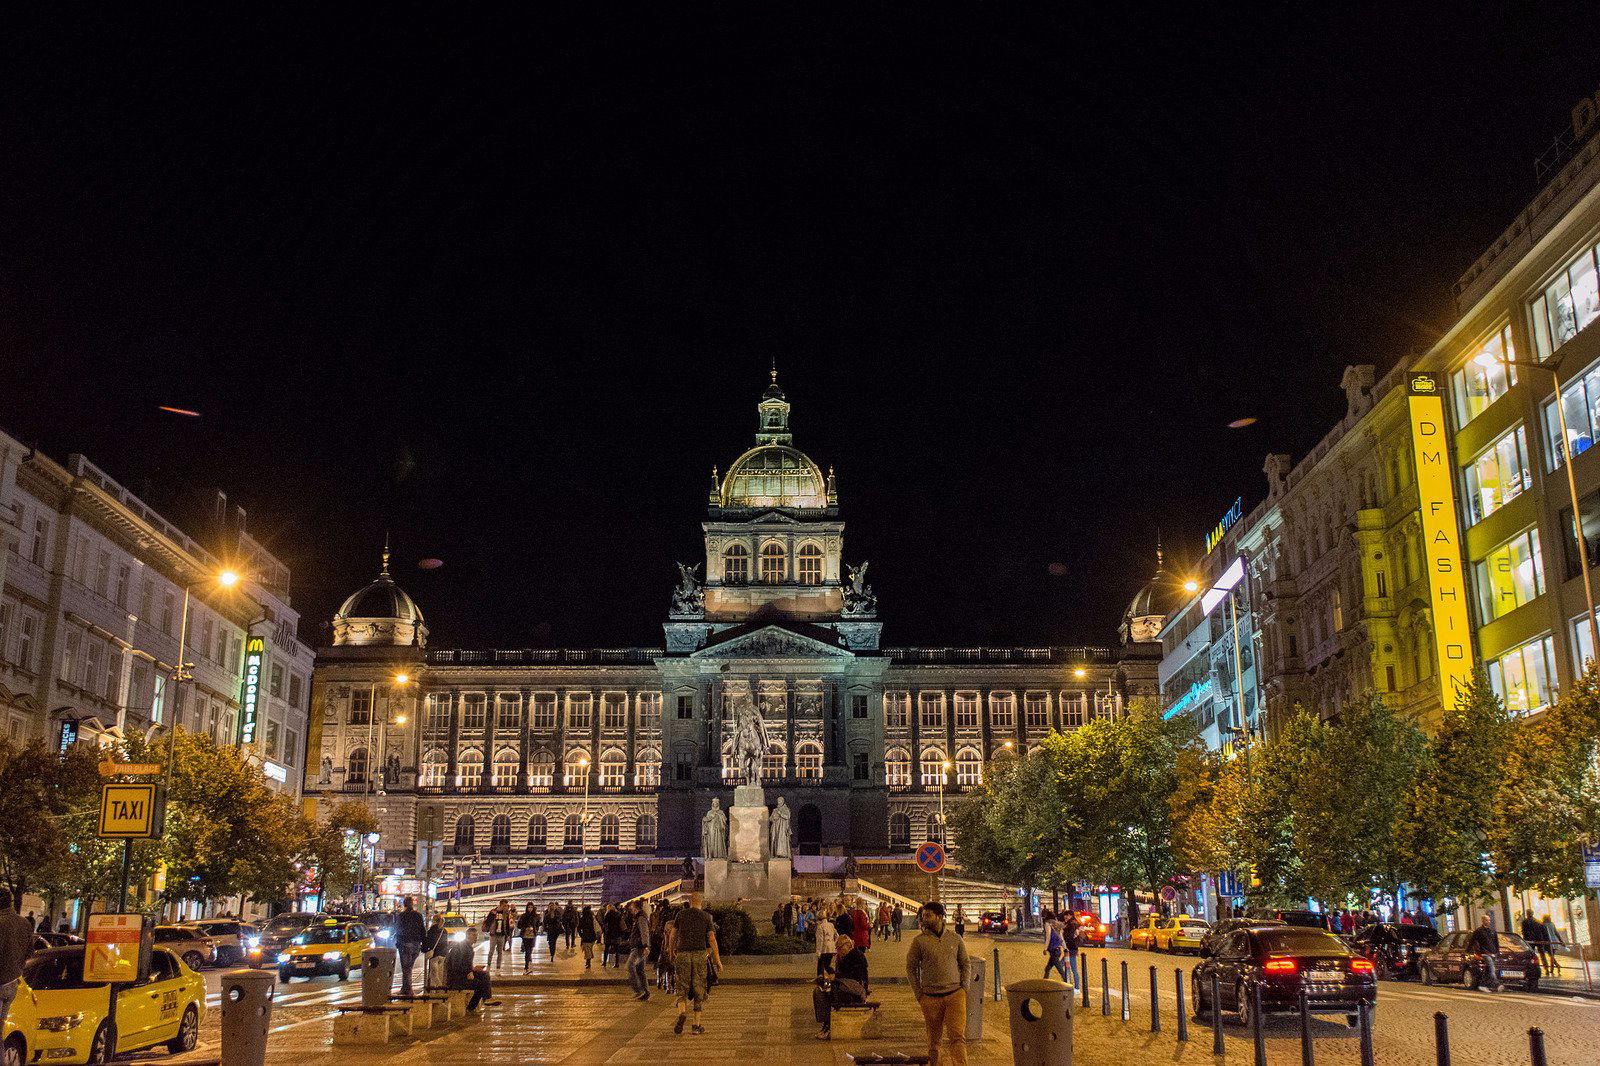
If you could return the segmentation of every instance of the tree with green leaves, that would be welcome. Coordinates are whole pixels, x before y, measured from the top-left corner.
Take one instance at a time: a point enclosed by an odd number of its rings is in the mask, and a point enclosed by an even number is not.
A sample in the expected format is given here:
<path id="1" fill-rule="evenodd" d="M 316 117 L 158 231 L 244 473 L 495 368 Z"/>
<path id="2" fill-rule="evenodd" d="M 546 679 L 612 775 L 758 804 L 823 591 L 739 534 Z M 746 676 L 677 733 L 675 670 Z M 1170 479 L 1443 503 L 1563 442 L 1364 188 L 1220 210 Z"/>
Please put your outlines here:
<path id="1" fill-rule="evenodd" d="M 16 902 L 29 887 L 76 896 L 100 897 L 110 892 L 106 871 L 108 857 L 114 852 L 120 864 L 120 847 L 98 840 L 99 783 L 96 750 L 87 745 L 73 745 L 59 754 L 37 740 L 21 746 L 0 740 L 0 877 L 11 890 Z"/>
<path id="2" fill-rule="evenodd" d="M 379 828 L 369 805 L 360 801 L 347 799 L 337 803 L 329 810 L 326 820 L 310 823 L 304 860 L 304 864 L 312 873 L 324 906 L 331 900 L 340 898 L 349 893 L 355 885 L 359 867 L 355 841 Z"/>

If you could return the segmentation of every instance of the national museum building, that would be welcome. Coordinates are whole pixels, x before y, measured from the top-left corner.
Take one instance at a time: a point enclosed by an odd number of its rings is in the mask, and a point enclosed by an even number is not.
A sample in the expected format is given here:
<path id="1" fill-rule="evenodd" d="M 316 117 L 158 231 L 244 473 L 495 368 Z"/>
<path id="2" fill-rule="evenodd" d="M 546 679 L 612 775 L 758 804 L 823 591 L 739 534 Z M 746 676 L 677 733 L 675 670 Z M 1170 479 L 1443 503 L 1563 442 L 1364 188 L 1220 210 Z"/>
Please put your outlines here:
<path id="1" fill-rule="evenodd" d="M 941 837 L 940 805 L 979 783 L 992 756 L 1031 749 L 1048 733 L 1119 713 L 1130 699 L 1156 695 L 1165 584 L 1159 575 L 1129 606 L 1118 647 L 883 647 L 880 610 L 865 571 L 844 564 L 844 527 L 834 477 L 792 444 L 789 403 L 775 379 L 760 400 L 756 442 L 712 482 L 704 528 L 704 566 L 684 567 L 669 599 L 662 646 L 645 648 L 445 650 L 430 646 L 423 612 L 387 571 L 347 600 L 333 620 L 333 646 L 318 651 L 305 793 L 329 804 L 365 796 L 379 816 L 385 867 L 410 867 L 419 835 L 441 839 L 449 870 L 494 875 L 587 856 L 649 857 L 697 854 L 700 821 L 715 796 L 727 805 L 742 776 L 732 757 L 730 725 L 739 709 L 754 705 L 764 724 L 768 747 L 760 773 L 769 803 L 782 796 L 792 811 L 796 855 L 886 856 Z"/>

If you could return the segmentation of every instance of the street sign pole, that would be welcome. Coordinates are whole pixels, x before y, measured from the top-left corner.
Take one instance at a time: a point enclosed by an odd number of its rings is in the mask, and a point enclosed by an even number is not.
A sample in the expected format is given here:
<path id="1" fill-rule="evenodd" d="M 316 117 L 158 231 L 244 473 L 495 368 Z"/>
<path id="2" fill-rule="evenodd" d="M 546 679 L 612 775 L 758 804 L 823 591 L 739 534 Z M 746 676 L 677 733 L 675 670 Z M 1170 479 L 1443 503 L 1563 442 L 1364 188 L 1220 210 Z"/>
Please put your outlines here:
<path id="1" fill-rule="evenodd" d="M 123 850 L 118 913 L 125 913 L 127 909 L 127 899 L 131 864 L 132 838 L 124 838 L 123 843 Z"/>

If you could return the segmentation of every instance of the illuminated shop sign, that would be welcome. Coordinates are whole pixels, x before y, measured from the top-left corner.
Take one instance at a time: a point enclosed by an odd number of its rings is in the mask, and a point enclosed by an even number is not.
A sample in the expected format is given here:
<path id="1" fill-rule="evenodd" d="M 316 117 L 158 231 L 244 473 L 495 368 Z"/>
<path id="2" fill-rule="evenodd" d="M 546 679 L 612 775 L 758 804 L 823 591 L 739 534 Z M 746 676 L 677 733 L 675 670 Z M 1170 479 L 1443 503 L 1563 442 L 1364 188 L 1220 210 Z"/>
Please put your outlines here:
<path id="1" fill-rule="evenodd" d="M 1458 692 L 1470 683 L 1472 668 L 1469 625 L 1461 560 L 1461 547 L 1449 449 L 1444 430 L 1443 402 L 1437 380 L 1430 374 L 1413 374 L 1410 378 L 1408 399 L 1424 547 L 1425 571 L 1428 575 L 1443 709 L 1448 710 L 1456 705 Z"/>
<path id="2" fill-rule="evenodd" d="M 243 686 L 241 701 L 240 729 L 239 744 L 246 745 L 253 743 L 255 737 L 260 683 L 264 653 L 264 640 L 260 637 L 250 637 L 246 645 Z"/>
<path id="3" fill-rule="evenodd" d="M 1206 537 L 1206 553 L 1209 554 L 1224 537 L 1230 528 L 1242 518 L 1242 496 L 1233 503 L 1216 526 Z"/>

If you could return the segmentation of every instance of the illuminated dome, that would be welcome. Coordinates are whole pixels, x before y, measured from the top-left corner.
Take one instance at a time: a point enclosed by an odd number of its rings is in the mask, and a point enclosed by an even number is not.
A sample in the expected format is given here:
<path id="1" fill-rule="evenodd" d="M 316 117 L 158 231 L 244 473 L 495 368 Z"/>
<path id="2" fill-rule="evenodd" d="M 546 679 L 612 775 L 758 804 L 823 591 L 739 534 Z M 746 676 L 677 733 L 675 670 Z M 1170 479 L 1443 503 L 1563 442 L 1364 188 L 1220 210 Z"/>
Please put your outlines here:
<path id="1" fill-rule="evenodd" d="M 381 574 L 373 581 L 349 597 L 333 618 L 334 645 L 365 645 L 380 644 L 404 646 L 425 644 L 427 629 L 422 613 L 413 599 L 395 583 L 389 572 L 389 550 L 385 546 Z"/>
<path id="2" fill-rule="evenodd" d="M 1156 573 L 1135 595 L 1126 609 L 1120 631 L 1124 643 L 1151 643 L 1159 641 L 1159 633 L 1167 618 L 1182 605 L 1186 597 L 1180 582 L 1164 570 L 1161 554 L 1158 548 Z"/>
<path id="3" fill-rule="evenodd" d="M 765 444 L 751 449 L 734 462 L 723 481 L 721 491 L 722 507 L 773 508 L 824 508 L 828 506 L 826 478 L 818 466 L 807 456 L 793 447 L 777 444 Z"/>

